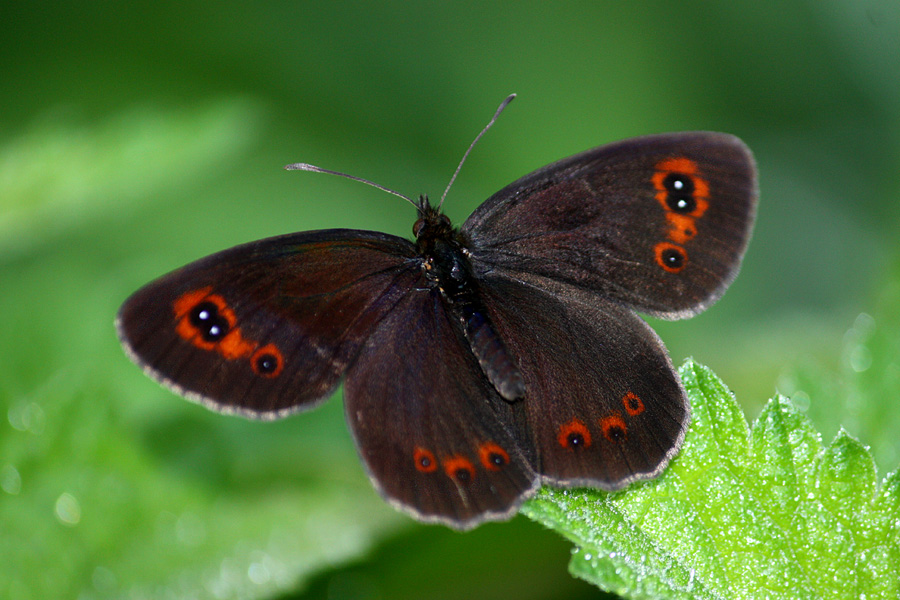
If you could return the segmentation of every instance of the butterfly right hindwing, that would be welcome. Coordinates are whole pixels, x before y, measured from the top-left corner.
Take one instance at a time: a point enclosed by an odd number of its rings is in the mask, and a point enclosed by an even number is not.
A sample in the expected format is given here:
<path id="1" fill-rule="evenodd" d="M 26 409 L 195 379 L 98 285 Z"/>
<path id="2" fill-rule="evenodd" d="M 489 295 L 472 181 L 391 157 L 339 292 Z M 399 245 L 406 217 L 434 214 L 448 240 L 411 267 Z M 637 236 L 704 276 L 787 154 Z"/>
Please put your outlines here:
<path id="1" fill-rule="evenodd" d="M 613 490 L 660 473 L 680 445 L 690 420 L 689 404 L 677 374 L 661 341 L 647 324 L 629 310 L 569 286 L 559 286 L 551 292 L 528 283 L 499 276 L 484 279 L 481 286 L 495 328 L 515 358 L 526 384 L 526 394 L 520 405 L 526 413 L 530 438 L 521 445 L 538 449 L 535 467 L 546 483 L 566 487 L 587 486 Z"/>

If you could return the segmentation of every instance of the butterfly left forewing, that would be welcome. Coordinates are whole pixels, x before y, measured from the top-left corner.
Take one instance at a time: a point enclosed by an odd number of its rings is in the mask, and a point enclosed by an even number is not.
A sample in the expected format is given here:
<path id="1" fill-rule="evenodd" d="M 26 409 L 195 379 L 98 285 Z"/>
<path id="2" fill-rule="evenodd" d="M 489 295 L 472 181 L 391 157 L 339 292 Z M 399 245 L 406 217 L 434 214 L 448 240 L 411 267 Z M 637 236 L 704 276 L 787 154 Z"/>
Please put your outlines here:
<path id="1" fill-rule="evenodd" d="M 164 276 L 137 291 L 123 305 L 116 320 L 120 338 L 132 359 L 144 368 L 147 373 L 180 394 L 218 410 L 268 418 L 313 406 L 330 395 L 373 327 L 417 281 L 420 269 L 412 261 L 415 251 L 409 242 L 386 234 L 346 230 L 330 230 L 289 235 L 246 244 L 207 257 Z"/>
<path id="2" fill-rule="evenodd" d="M 560 161 L 529 174 L 493 195 L 472 214 L 461 230 L 470 238 L 473 261 L 483 272 L 502 271 L 565 282 L 662 318 L 679 318 L 694 315 L 716 300 L 736 275 L 752 229 L 757 197 L 755 168 L 751 154 L 741 140 L 723 133 L 693 132 L 642 137 L 603 146 Z"/>
<path id="3" fill-rule="evenodd" d="M 537 449 L 536 469 L 545 483 L 566 487 L 587 486 L 611 490 L 658 474 L 679 449 L 690 419 L 689 403 L 663 344 L 647 324 L 626 308 L 597 298 L 571 286 L 557 286 L 550 290 L 497 275 L 480 281 L 492 323 L 514 357 L 525 382 L 526 394 L 514 407 L 526 413 L 530 438 L 522 444 Z"/>

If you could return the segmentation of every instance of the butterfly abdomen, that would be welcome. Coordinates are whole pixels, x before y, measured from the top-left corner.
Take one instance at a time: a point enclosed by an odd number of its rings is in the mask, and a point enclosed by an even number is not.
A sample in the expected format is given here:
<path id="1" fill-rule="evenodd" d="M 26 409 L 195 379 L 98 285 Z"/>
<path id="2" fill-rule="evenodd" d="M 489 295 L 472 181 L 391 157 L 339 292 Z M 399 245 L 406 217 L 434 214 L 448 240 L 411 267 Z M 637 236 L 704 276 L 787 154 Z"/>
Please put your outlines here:
<path id="1" fill-rule="evenodd" d="M 473 351 L 476 356 L 483 371 L 502 397 L 510 401 L 522 398 L 526 392 L 523 378 L 505 346 L 488 319 L 482 307 L 477 307 L 472 304 L 467 304 L 460 307 L 465 334 Z"/>

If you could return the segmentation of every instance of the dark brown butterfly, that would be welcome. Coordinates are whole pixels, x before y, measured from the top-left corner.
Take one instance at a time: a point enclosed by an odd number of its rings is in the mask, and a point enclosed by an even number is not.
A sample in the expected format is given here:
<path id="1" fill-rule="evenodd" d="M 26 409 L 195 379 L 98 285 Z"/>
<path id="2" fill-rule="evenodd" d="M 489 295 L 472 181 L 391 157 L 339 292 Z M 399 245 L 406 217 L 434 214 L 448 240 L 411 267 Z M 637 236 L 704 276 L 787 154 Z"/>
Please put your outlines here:
<path id="1" fill-rule="evenodd" d="M 670 320 L 693 316 L 717 300 L 736 275 L 751 232 L 757 195 L 753 157 L 740 139 L 720 133 L 698 132 L 647 136 L 603 146 L 551 164 L 512 183 L 486 200 L 458 230 L 424 195 L 418 200 L 413 242 L 383 233 L 341 229 L 298 233 L 245 244 L 196 261 L 145 286 L 124 303 L 117 320 L 119 335 L 130 357 L 152 377 L 187 398 L 223 412 L 269 419 L 308 409 L 327 399 L 343 379 L 346 417 L 372 482 L 389 502 L 417 518 L 465 530 L 484 521 L 508 518 L 541 484 L 614 490 L 657 475 L 678 451 L 691 416 L 687 398 L 662 342 L 634 310 Z"/>

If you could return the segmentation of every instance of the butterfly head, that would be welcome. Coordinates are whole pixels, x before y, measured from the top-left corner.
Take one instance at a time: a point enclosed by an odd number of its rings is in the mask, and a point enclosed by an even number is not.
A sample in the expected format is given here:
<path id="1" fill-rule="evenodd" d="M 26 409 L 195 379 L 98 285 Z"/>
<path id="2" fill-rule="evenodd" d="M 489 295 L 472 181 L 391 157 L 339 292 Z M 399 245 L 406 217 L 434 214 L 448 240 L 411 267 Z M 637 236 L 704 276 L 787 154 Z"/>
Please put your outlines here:
<path id="1" fill-rule="evenodd" d="M 440 211 L 440 207 L 432 206 L 427 196 L 421 195 L 416 205 L 418 213 L 418 218 L 413 226 L 413 233 L 419 246 L 429 246 L 437 239 L 447 239 L 455 237 L 455 231 L 449 218 Z"/>

